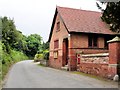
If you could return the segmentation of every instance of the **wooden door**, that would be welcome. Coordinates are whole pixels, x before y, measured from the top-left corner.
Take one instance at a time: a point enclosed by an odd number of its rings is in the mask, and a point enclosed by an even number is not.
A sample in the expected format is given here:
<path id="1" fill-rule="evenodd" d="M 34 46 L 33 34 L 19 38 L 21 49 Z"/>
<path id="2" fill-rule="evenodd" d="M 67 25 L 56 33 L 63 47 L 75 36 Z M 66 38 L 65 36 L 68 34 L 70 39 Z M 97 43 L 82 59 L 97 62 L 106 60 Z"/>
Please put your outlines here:
<path id="1" fill-rule="evenodd" d="M 68 38 L 67 38 L 63 40 L 63 66 L 67 65 L 68 63 Z"/>

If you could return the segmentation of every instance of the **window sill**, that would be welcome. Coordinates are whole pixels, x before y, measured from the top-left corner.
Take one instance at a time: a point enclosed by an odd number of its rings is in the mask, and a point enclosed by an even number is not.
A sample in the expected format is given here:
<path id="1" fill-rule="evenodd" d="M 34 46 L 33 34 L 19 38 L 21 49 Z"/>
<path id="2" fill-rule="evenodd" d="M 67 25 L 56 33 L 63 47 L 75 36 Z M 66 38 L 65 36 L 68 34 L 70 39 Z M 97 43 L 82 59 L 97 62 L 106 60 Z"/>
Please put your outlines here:
<path id="1" fill-rule="evenodd" d="M 88 49 L 107 49 L 109 48 L 105 48 L 93 47 L 88 47 Z"/>
<path id="2" fill-rule="evenodd" d="M 57 30 L 55 31 L 58 32 L 61 30 L 59 29 Z"/>
<path id="3" fill-rule="evenodd" d="M 95 47 L 90 46 L 90 47 L 87 48 L 97 48 L 99 47 Z"/>

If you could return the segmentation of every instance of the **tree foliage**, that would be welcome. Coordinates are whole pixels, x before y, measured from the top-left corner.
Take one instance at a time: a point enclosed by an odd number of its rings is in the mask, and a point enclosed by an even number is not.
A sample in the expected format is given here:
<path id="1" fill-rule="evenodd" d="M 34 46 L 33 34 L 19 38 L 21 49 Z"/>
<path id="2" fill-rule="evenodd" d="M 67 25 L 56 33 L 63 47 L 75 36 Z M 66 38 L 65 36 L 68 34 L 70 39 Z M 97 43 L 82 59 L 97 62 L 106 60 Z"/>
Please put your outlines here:
<path id="1" fill-rule="evenodd" d="M 28 36 L 26 40 L 27 44 L 27 47 L 26 54 L 29 56 L 35 57 L 34 56 L 37 52 L 37 50 L 38 52 L 40 48 L 39 48 L 42 44 L 41 45 L 42 41 L 42 37 L 40 35 L 36 34 L 32 34 Z"/>
<path id="2" fill-rule="evenodd" d="M 6 48 L 3 49 L 6 49 L 7 54 L 8 53 L 10 53 L 10 47 L 11 49 L 22 50 L 22 45 L 20 43 L 22 42 L 23 38 L 23 36 L 21 32 L 16 29 L 15 25 L 13 20 L 6 18 L 8 17 L 4 17 L 0 20 L 2 20 L 2 44 L 3 42 Z"/>
<path id="3" fill-rule="evenodd" d="M 22 38 L 23 36 L 21 32 L 17 30 L 13 20 L 9 19 L 11 18 L 8 19 L 7 17 L 3 17 L 3 19 L 1 16 L 0 21 L 0 32 L 1 32 L 0 34 L 2 38 L 2 41 L 0 38 L 0 53 L 1 57 L 0 55 L 0 60 L 2 64 L 2 77 L 0 77 L 1 78 L 3 79 L 5 75 L 9 69 L 9 68 L 13 63 L 23 60 L 28 59 L 28 58 L 25 54 L 24 52 L 23 54 L 23 48 L 21 48 L 21 51 L 19 48 L 17 44 L 18 42 L 19 44 L 21 40 L 22 42 Z"/>
<path id="4" fill-rule="evenodd" d="M 42 47 L 42 37 L 40 35 L 36 34 L 32 34 L 28 36 L 23 35 L 22 32 L 21 32 L 18 30 L 16 28 L 13 20 L 6 18 L 8 17 L 3 17 L 2 19 L 1 17 L 2 25 L 2 44 L 3 42 L 5 46 L 4 49 L 7 53 L 10 53 L 10 49 L 14 49 L 18 51 L 22 51 L 24 53 L 28 56 L 30 57 L 34 57 L 34 56 L 37 52 L 38 51 L 43 49 L 41 49 Z"/>
<path id="5" fill-rule="evenodd" d="M 101 6 L 97 3 L 98 8 L 102 10 L 103 12 L 102 17 L 101 17 L 103 21 L 104 21 L 108 24 L 110 25 L 110 29 L 115 32 L 120 33 L 120 1 L 118 2 L 107 2 L 107 5 L 105 10 L 103 10 Z M 103 3 L 103 2 L 102 1 L 102 3 Z M 105 3 L 105 2 L 104 1 L 104 3 Z"/>
<path id="6" fill-rule="evenodd" d="M 14 23 L 14 20 L 11 19 L 6 17 L 0 17 L 0 54 L 1 56 L 2 54 L 2 59 L 0 55 L 0 61 L 1 63 L 2 61 L 3 78 L 7 72 L 8 71 L 10 66 L 14 63 L 25 59 L 28 59 L 28 57 L 32 58 L 34 57 L 36 53 L 41 51 L 40 55 L 35 57 L 40 58 L 41 58 L 45 56 L 46 58 L 45 54 L 48 53 L 48 45 L 49 47 L 48 43 L 44 43 L 41 36 L 37 34 L 32 34 L 28 36 L 23 35 L 20 31 L 16 29 L 16 27 Z M 2 41 L 1 39 L 2 36 Z M 0 70 L 1 72 L 1 68 Z"/>
<path id="7" fill-rule="evenodd" d="M 34 57 L 35 62 L 37 60 L 38 62 L 41 58 L 37 57 L 39 56 L 42 56 L 43 61 L 44 60 L 49 60 L 49 42 L 45 42 L 47 43 L 43 42 L 40 46 L 39 49 Z"/>

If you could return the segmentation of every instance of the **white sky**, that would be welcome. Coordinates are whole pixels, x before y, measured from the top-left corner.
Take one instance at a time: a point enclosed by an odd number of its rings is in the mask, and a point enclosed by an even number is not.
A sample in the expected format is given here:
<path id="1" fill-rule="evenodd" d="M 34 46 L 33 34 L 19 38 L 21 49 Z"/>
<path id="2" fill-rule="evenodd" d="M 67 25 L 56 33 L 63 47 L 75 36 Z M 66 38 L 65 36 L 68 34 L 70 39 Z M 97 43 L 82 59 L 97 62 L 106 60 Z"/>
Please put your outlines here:
<path id="1" fill-rule="evenodd" d="M 36 33 L 42 36 L 44 41 L 47 41 L 48 39 L 51 27 L 53 18 L 55 11 L 56 5 L 59 6 L 75 8 L 80 9 L 80 8 L 86 10 L 99 11 L 96 5 L 96 0 L 0 0 L 0 16 L 6 16 L 12 18 L 14 18 L 15 24 L 18 30 L 19 30 L 25 35 L 29 35 L 35 33 Z"/>

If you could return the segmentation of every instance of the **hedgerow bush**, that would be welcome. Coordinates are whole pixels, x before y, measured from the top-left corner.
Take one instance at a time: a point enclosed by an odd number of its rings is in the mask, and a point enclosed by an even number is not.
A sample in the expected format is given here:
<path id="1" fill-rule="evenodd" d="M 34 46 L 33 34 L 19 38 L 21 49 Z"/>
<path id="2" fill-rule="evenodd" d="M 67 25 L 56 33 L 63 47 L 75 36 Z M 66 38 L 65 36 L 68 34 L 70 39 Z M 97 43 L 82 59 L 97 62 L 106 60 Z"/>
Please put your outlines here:
<path id="1" fill-rule="evenodd" d="M 44 58 L 45 60 L 49 60 L 49 51 L 47 50 L 46 49 L 43 53 Z"/>
<path id="2" fill-rule="evenodd" d="M 0 45 L 0 47 L 1 51 L 0 49 L 1 59 L 0 57 L 2 64 L 2 80 L 6 74 L 11 66 L 12 65 L 17 62 L 23 60 L 27 60 L 28 58 L 25 54 L 19 51 L 13 50 L 10 49 L 10 54 L 7 53 L 3 48 L 4 48 L 4 44 Z"/>
<path id="3" fill-rule="evenodd" d="M 43 54 L 36 54 L 34 58 L 34 62 L 39 62 L 37 61 L 43 60 Z"/>

